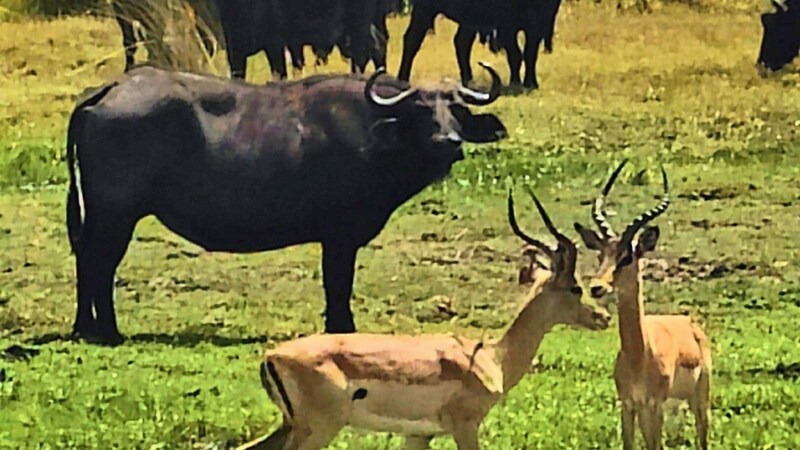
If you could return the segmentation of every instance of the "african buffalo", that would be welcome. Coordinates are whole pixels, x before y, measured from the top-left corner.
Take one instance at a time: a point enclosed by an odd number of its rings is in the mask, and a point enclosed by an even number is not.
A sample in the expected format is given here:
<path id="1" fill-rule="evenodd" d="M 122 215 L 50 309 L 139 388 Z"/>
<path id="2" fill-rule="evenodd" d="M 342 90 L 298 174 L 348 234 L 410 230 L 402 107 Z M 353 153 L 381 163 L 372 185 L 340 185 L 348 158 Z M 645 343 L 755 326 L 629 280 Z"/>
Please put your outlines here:
<path id="1" fill-rule="evenodd" d="M 70 118 L 67 137 L 69 176 L 66 222 L 77 269 L 77 312 L 72 336 L 109 343 L 121 343 L 113 305 L 113 278 L 139 219 L 152 214 L 173 232 L 210 251 L 248 253 L 273 250 L 304 243 L 321 242 L 323 282 L 326 299 L 326 332 L 353 332 L 355 328 L 350 303 L 357 251 L 379 234 L 394 211 L 418 192 L 448 174 L 452 164 L 463 158 L 462 142 L 494 142 L 507 136 L 503 123 L 493 114 L 473 115 L 466 105 L 490 105 L 500 94 L 500 81 L 496 71 L 484 65 L 494 79 L 490 93 L 476 92 L 462 86 L 452 89 L 421 90 L 378 72 L 367 80 L 355 75 L 318 75 L 301 80 L 256 86 L 242 81 L 138 67 L 86 95 L 76 106 Z"/>
<path id="2" fill-rule="evenodd" d="M 133 0 L 114 0 L 111 5 L 114 17 L 121 30 L 125 52 L 125 71 L 129 70 L 135 66 L 135 55 L 138 42 L 143 42 L 147 50 L 150 63 L 160 60 L 165 64 L 166 68 L 174 67 L 171 49 L 165 48 L 164 40 L 171 11 L 167 11 L 172 5 L 165 3 L 158 5 L 163 10 L 155 10 L 152 3 Z M 210 0 L 181 0 L 179 6 L 184 8 L 179 13 L 185 15 L 187 19 L 193 22 L 197 33 L 206 51 L 211 56 L 215 55 L 217 39 L 214 35 L 222 35 L 221 31 L 215 26 L 218 22 L 215 3 Z M 134 22 L 139 22 L 140 26 L 137 30 L 134 26 Z"/>
<path id="3" fill-rule="evenodd" d="M 790 63 L 800 53 L 800 0 L 787 0 L 783 3 L 773 0 L 773 4 L 776 8 L 775 12 L 762 14 L 761 19 L 763 30 L 763 35 L 758 60 L 759 66 L 775 71 Z"/>
<path id="4" fill-rule="evenodd" d="M 441 14 L 458 23 L 459 27 L 454 38 L 454 42 L 462 83 L 467 86 L 472 80 L 473 76 L 469 62 L 471 51 L 476 35 L 481 36 L 481 42 L 490 42 L 493 51 L 506 50 L 511 75 L 509 80 L 512 85 L 520 84 L 520 69 L 524 58 L 526 68 L 523 86 L 534 89 L 538 87 L 536 69 L 539 47 L 543 41 L 548 54 L 552 49 L 552 38 L 557 14 L 562 0 L 414 0 L 411 18 L 404 36 L 404 44 L 398 78 L 409 81 L 414 58 L 419 51 L 426 34 L 434 25 L 435 18 Z M 525 43 L 524 54 L 520 49 L 516 37 L 521 30 L 525 35 Z"/>
<path id="5" fill-rule="evenodd" d="M 247 58 L 262 51 L 266 53 L 274 79 L 283 79 L 287 77 L 286 63 L 283 50 L 288 47 L 296 68 L 303 68 L 302 47 L 310 44 L 318 60 L 325 60 L 335 46 L 342 47 L 351 60 L 351 71 L 363 73 L 370 58 L 370 42 L 380 24 L 375 24 L 376 11 L 383 10 L 379 6 L 386 0 L 229 0 L 224 2 L 216 0 L 225 37 L 229 64 L 233 78 L 245 78 Z M 383 63 L 377 62 L 377 66 L 385 66 L 385 55 Z"/>

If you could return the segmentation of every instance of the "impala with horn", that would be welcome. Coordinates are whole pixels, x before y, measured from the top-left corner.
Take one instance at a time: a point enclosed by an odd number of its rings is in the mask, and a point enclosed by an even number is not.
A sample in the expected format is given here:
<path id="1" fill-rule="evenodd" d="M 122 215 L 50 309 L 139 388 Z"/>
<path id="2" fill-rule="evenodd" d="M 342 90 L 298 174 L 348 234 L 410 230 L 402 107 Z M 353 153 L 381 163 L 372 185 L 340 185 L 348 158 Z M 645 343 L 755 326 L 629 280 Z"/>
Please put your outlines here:
<path id="1" fill-rule="evenodd" d="M 584 294 L 575 273 L 577 250 L 573 242 L 557 230 L 537 198 L 530 193 L 547 228 L 556 240 L 557 246 L 553 248 L 521 231 L 516 221 L 512 195 L 509 191 L 508 218 L 513 232 L 538 251 L 545 261 L 538 264 L 534 276 L 535 280 L 526 297 L 526 305 L 498 341 L 484 343 L 470 338 L 442 334 L 416 335 L 383 335 L 379 334 L 315 335 L 286 342 L 268 352 L 260 367 L 262 382 L 268 396 L 283 413 L 283 424 L 272 435 L 247 443 L 238 449 L 313 450 L 324 448 L 345 425 L 376 431 L 400 433 L 406 436 L 406 449 L 425 450 L 435 435 L 452 435 L 459 450 L 478 450 L 478 428 L 489 410 L 518 383 L 528 371 L 544 337 L 555 324 L 567 324 L 595 330 L 607 329 L 610 318 L 609 312 Z"/>
<path id="2" fill-rule="evenodd" d="M 355 331 L 350 302 L 357 251 L 379 234 L 395 210 L 423 189 L 447 175 L 455 162 L 463 158 L 463 142 L 494 142 L 508 134 L 500 120 L 493 114 L 473 114 L 467 105 L 487 105 L 499 98 L 499 76 L 490 66 L 484 65 L 495 81 L 489 93 L 460 89 L 415 89 L 379 70 L 368 79 L 359 76 L 323 75 L 260 86 L 239 81 L 138 67 L 88 94 L 74 109 L 68 126 L 67 155 L 70 179 L 67 202 L 67 228 L 77 267 L 77 310 L 73 334 L 106 343 L 119 343 L 123 338 L 118 331 L 113 302 L 113 278 L 139 219 L 152 214 L 175 233 L 211 252 L 252 253 L 312 242 L 322 245 L 322 275 L 326 301 L 325 331 L 342 333 Z"/>
<path id="3" fill-rule="evenodd" d="M 606 197 L 627 160 L 624 160 L 613 173 L 592 208 L 592 216 L 598 228 L 598 233 L 576 222 L 575 226 L 588 249 L 599 251 L 599 266 L 590 286 L 591 295 L 597 299 L 616 291 L 618 301 L 621 348 L 617 356 L 614 372 L 614 378 L 621 405 L 622 441 L 624 450 L 634 450 L 634 429 L 637 419 L 648 450 L 662 449 L 663 404 L 669 398 L 686 400 L 696 420 L 696 448 L 704 450 L 708 448 L 712 359 L 709 341 L 701 327 L 689 316 L 677 315 L 645 315 L 641 261 L 645 254 L 654 250 L 660 234 L 659 227 L 647 225 L 667 210 L 670 200 L 666 171 L 662 168 L 664 196 L 660 204 L 639 216 L 618 236 L 608 222 L 604 208 Z"/>

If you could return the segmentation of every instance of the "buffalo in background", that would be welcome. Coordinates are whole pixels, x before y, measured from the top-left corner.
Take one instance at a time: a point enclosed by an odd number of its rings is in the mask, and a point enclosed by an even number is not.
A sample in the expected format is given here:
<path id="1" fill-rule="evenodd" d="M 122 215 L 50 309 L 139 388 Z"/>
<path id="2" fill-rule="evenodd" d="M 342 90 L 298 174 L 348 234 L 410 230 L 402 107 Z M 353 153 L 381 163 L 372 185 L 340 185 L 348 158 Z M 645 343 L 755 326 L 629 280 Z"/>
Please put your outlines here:
<path id="1" fill-rule="evenodd" d="M 229 64 L 233 78 L 246 78 L 246 58 L 262 51 L 266 53 L 274 79 L 285 79 L 287 75 L 284 49 L 289 49 L 295 68 L 303 69 L 302 47 L 310 45 L 319 62 L 325 61 L 335 46 L 339 46 L 343 53 L 351 58 L 351 72 L 364 72 L 371 56 L 378 60 L 376 66 L 385 67 L 385 52 L 387 36 L 385 21 L 376 19 L 385 17 L 385 0 L 230 0 L 226 1 L 216 0 L 225 37 Z M 385 36 L 377 45 L 370 44 L 379 33 L 375 28 Z M 382 55 L 378 52 L 370 52 L 371 48 L 382 48 Z"/>
<path id="2" fill-rule="evenodd" d="M 357 252 L 379 234 L 395 210 L 423 189 L 447 175 L 455 162 L 463 159 L 462 142 L 494 142 L 508 135 L 501 121 L 493 114 L 473 114 L 467 105 L 489 105 L 500 95 L 500 78 L 494 70 L 487 66 L 493 81 L 490 93 L 477 92 L 462 86 L 452 89 L 422 90 L 377 72 L 368 80 L 352 75 L 319 75 L 300 80 L 258 86 L 222 78 L 166 71 L 151 67 L 134 68 L 79 100 L 70 118 L 67 137 L 69 184 L 67 199 L 67 229 L 77 268 L 77 311 L 72 335 L 104 343 L 121 343 L 113 302 L 114 277 L 139 220 L 153 214 L 170 230 L 209 251 L 253 253 L 313 242 L 322 244 L 322 271 L 326 302 L 325 332 L 353 332 L 355 327 L 350 305 Z"/>
<path id="3" fill-rule="evenodd" d="M 800 0 L 787 0 L 783 3 L 773 0 L 773 5 L 777 8 L 775 12 L 761 14 L 761 20 L 763 28 L 763 36 L 757 62 L 761 67 L 775 71 L 790 63 L 800 53 Z"/>
<path id="4" fill-rule="evenodd" d="M 552 51 L 552 40 L 557 14 L 562 0 L 414 0 L 410 21 L 404 36 L 404 44 L 398 78 L 409 81 L 414 58 L 419 51 L 427 32 L 433 28 L 435 19 L 440 13 L 459 24 L 454 41 L 462 84 L 468 85 L 473 79 L 470 63 L 471 51 L 476 35 L 480 36 L 482 42 L 488 42 L 492 51 L 506 50 L 510 72 L 510 84 L 534 89 L 539 87 L 536 72 L 536 67 L 540 45 L 543 41 L 547 52 Z M 517 39 L 520 30 L 525 34 L 525 43 L 524 50 L 520 49 Z M 524 81 L 519 77 L 523 60 L 525 64 Z"/>

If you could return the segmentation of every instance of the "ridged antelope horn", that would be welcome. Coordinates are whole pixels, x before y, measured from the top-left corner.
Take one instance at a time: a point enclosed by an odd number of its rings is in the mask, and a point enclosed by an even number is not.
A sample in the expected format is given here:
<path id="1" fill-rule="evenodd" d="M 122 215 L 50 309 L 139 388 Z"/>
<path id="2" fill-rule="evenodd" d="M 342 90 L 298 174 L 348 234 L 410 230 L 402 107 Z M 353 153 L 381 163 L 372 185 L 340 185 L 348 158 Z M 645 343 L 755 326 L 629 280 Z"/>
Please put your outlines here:
<path id="1" fill-rule="evenodd" d="M 635 219 L 625 230 L 620 241 L 626 245 L 631 243 L 633 238 L 640 229 L 645 225 L 659 216 L 666 211 L 671 201 L 669 193 L 668 181 L 666 172 L 662 165 L 661 169 L 664 192 L 661 203 L 654 208 L 644 213 Z"/>
<path id="2" fill-rule="evenodd" d="M 604 208 L 606 199 L 613 185 L 621 171 L 629 160 L 626 157 L 611 175 L 603 189 L 601 195 L 596 198 L 593 204 L 591 213 L 594 221 L 597 225 L 604 238 L 616 237 L 616 235 L 607 219 Z"/>

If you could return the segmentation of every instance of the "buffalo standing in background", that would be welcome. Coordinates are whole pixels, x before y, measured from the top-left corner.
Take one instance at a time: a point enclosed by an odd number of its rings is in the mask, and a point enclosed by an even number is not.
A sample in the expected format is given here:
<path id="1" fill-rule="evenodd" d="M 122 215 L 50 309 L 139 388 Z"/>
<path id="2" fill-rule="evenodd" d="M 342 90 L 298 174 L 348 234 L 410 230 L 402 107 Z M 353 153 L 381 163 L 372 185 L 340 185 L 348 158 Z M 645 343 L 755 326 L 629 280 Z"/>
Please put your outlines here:
<path id="1" fill-rule="evenodd" d="M 233 78 L 246 78 L 246 58 L 262 51 L 266 53 L 274 79 L 285 79 L 287 75 L 285 56 L 283 50 L 288 47 L 296 68 L 303 68 L 302 47 L 310 44 L 318 59 L 324 61 L 337 45 L 350 57 L 352 72 L 364 72 L 371 55 L 371 38 L 375 35 L 374 26 L 376 13 L 385 9 L 380 6 L 387 0 L 230 0 L 226 1 L 216 0 L 225 37 L 229 64 Z M 377 61 L 376 66 L 385 66 L 385 43 L 383 43 L 384 61 Z"/>
<path id="2" fill-rule="evenodd" d="M 69 186 L 67 201 L 67 228 L 77 267 L 77 311 L 72 335 L 106 343 L 121 343 L 113 304 L 114 274 L 127 249 L 138 220 L 154 214 L 167 228 L 209 251 L 247 253 L 273 250 L 304 243 L 321 242 L 323 282 L 326 299 L 325 330 L 329 332 L 351 332 L 355 330 L 350 304 L 357 251 L 378 235 L 396 209 L 423 189 L 448 174 L 452 164 L 463 158 L 462 142 L 494 142 L 507 136 L 504 125 L 492 114 L 474 115 L 466 105 L 490 105 L 500 94 L 500 79 L 487 65 L 494 83 L 488 95 L 461 86 L 453 90 L 424 90 L 410 88 L 405 82 L 375 73 L 369 80 L 350 75 L 320 75 L 297 81 L 256 86 L 239 81 L 143 67 L 133 69 L 81 99 L 70 117 L 67 139 Z"/>
<path id="3" fill-rule="evenodd" d="M 775 12 L 762 14 L 761 19 L 763 30 L 763 35 L 758 60 L 759 66 L 775 71 L 790 63 L 800 53 L 800 0 L 787 0 L 783 3 L 773 0 L 773 5 L 777 8 Z"/>
<path id="4" fill-rule="evenodd" d="M 544 42 L 546 52 L 552 51 L 552 39 L 555 23 L 561 0 L 414 0 L 410 21 L 404 36 L 404 44 L 398 78 L 409 81 L 414 58 L 419 51 L 426 34 L 434 25 L 435 19 L 440 13 L 459 24 L 454 42 L 462 83 L 467 86 L 473 79 L 470 63 L 471 51 L 476 35 L 480 35 L 483 42 L 490 41 L 493 52 L 502 49 L 506 50 L 510 73 L 510 83 L 515 86 L 521 83 L 520 72 L 523 59 L 525 63 L 525 72 L 523 86 L 534 89 L 539 87 L 536 72 L 536 67 L 540 43 Z M 525 51 L 521 51 L 516 37 L 521 30 L 525 36 Z"/>

